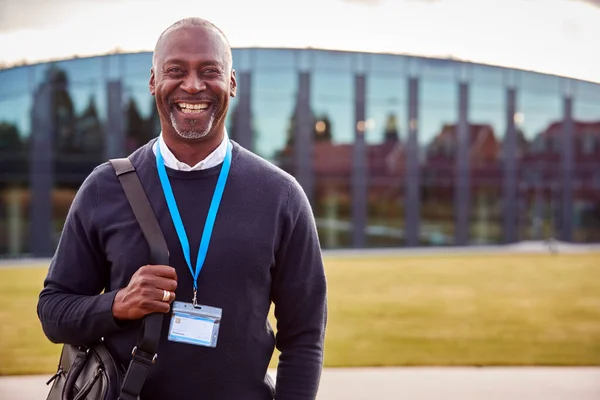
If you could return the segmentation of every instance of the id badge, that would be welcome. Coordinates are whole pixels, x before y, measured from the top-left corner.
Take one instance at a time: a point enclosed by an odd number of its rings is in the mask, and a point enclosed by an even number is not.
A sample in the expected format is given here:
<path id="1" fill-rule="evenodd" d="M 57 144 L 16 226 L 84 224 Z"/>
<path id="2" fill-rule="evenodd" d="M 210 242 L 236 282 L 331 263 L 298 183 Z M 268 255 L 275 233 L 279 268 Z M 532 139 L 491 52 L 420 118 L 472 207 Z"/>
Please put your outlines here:
<path id="1" fill-rule="evenodd" d="M 203 305 L 195 305 L 188 303 L 175 301 L 173 305 L 168 337 L 168 341 L 179 342 L 208 347 L 216 347 L 222 313 L 222 309 Z"/>

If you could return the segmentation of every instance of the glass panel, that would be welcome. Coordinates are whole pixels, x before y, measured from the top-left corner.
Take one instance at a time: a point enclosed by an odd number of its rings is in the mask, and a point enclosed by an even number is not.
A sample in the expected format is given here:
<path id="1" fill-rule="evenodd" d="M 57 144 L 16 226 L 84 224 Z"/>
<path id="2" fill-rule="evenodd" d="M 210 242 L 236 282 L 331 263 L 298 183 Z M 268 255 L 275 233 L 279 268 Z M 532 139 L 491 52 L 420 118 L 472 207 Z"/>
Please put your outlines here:
<path id="1" fill-rule="evenodd" d="M 121 79 L 123 73 L 124 65 L 124 56 L 119 54 L 115 54 L 102 57 L 103 67 L 105 76 L 107 80 L 115 81 Z"/>
<path id="2" fill-rule="evenodd" d="M 233 68 L 236 72 L 237 90 L 236 97 L 229 98 L 229 106 L 226 118 L 226 128 L 230 139 L 239 142 L 240 140 L 238 130 L 239 123 L 238 122 L 238 108 L 239 98 L 245 94 L 241 92 L 241 88 L 245 86 L 242 80 L 244 79 L 245 73 L 252 69 L 251 64 L 249 61 L 254 55 L 254 49 L 232 49 L 233 64 Z M 251 86 L 251 92 L 253 89 Z"/>
<path id="3" fill-rule="evenodd" d="M 29 252 L 29 155 L 28 151 L 31 128 L 30 112 L 32 104 L 29 83 L 32 71 L 31 67 L 21 67 L 0 71 L 0 258 L 22 256 Z"/>
<path id="4" fill-rule="evenodd" d="M 518 240 L 540 240 L 557 237 L 560 231 L 560 206 L 561 202 L 560 181 L 561 149 L 563 102 L 558 78 L 544 75 L 522 72 L 519 82 L 521 86 L 518 88 L 515 121 L 517 130 L 518 184 Z"/>
<path id="5" fill-rule="evenodd" d="M 160 122 L 154 99 L 150 94 L 147 86 L 136 86 L 134 82 L 127 82 L 124 90 L 125 94 L 124 106 L 125 108 L 125 138 L 126 154 L 130 154 L 135 150 L 160 134 Z"/>
<path id="6" fill-rule="evenodd" d="M 502 86 L 506 80 L 506 70 L 502 68 L 489 66 L 473 65 L 470 70 L 470 82 L 477 83 L 479 87 L 482 85 L 498 87 Z M 483 100 L 485 98 L 480 98 Z"/>
<path id="7" fill-rule="evenodd" d="M 252 120 L 254 149 L 257 154 L 269 160 L 278 164 L 285 159 L 285 154 L 293 154 L 293 133 L 295 118 L 296 95 L 298 83 L 298 75 L 293 69 L 279 70 L 272 69 L 264 70 L 259 68 L 252 73 Z M 289 172 L 294 172 L 288 166 Z"/>
<path id="8" fill-rule="evenodd" d="M 470 243 L 477 244 L 501 243 L 503 240 L 501 207 L 503 180 L 501 157 L 501 151 L 506 132 L 506 91 L 502 83 L 502 78 L 501 74 L 494 75 L 488 71 L 480 71 L 480 67 L 474 67 L 473 75 L 469 89 L 469 155 L 471 187 L 470 229 Z"/>
<path id="9" fill-rule="evenodd" d="M 256 49 L 241 49 L 232 49 L 233 68 L 238 74 L 243 71 L 247 72 L 253 69 L 253 60 L 255 56 Z"/>
<path id="10" fill-rule="evenodd" d="M 573 192 L 574 203 L 573 218 L 573 239 L 577 242 L 600 242 L 600 85 L 586 82 L 576 82 L 573 104 L 575 166 Z"/>
<path id="11" fill-rule="evenodd" d="M 451 80 L 440 80 L 428 78 L 420 80 L 419 107 L 419 140 L 421 175 L 421 211 L 420 242 L 424 245 L 449 245 L 453 243 L 455 226 L 454 217 L 454 201 L 455 161 L 457 149 L 457 138 L 458 82 Z"/>
<path id="12" fill-rule="evenodd" d="M 57 245 L 70 205 L 79 186 L 94 168 L 104 161 L 104 140 L 103 127 L 106 117 L 106 96 L 102 70 L 102 60 L 97 57 L 94 58 L 69 60 L 48 64 L 44 74 L 54 85 L 53 100 L 51 112 L 55 122 L 54 153 L 54 183 L 51 200 L 52 204 L 52 245 Z"/>
<path id="13" fill-rule="evenodd" d="M 406 74 L 407 62 L 407 58 L 403 56 L 396 55 L 382 54 L 366 54 L 367 60 L 368 71 L 373 72 L 380 72 L 385 73 L 394 74 L 398 76 Z"/>
<path id="14" fill-rule="evenodd" d="M 138 54 L 122 55 L 123 59 L 122 62 L 124 73 L 123 83 L 124 91 L 125 123 L 125 138 L 126 154 L 129 154 L 155 137 L 160 133 L 160 123 L 157 112 L 154 99 L 150 94 L 148 85 L 150 76 L 150 71 L 152 64 L 152 53 L 140 53 Z"/>
<path id="15" fill-rule="evenodd" d="M 350 247 L 352 234 L 351 213 L 351 179 L 353 146 L 355 130 L 354 125 L 354 77 L 351 73 L 317 71 L 312 75 L 311 100 L 311 107 L 314 111 L 316 123 L 314 144 L 315 202 L 313 206 L 322 245 L 327 248 Z"/>
<path id="16" fill-rule="evenodd" d="M 272 68 L 291 70 L 295 67 L 296 54 L 296 50 L 270 49 L 257 49 L 253 51 L 254 63 L 255 67 L 259 69 Z"/>
<path id="17" fill-rule="evenodd" d="M 228 112 L 226 116 L 226 127 L 229 138 L 234 141 L 239 142 L 238 125 L 238 114 L 237 109 L 238 111 L 239 96 L 241 96 L 240 89 L 240 81 L 242 78 L 241 74 L 238 73 L 236 77 L 238 87 L 237 92 L 237 96 L 229 99 L 229 105 Z M 156 132 L 160 132 L 160 122 L 158 119 L 158 114 L 156 114 L 156 119 L 158 124 L 158 128 Z"/>
<path id="18" fill-rule="evenodd" d="M 404 207 L 405 166 L 406 162 L 404 148 L 406 141 L 406 134 L 402 129 L 407 126 L 407 80 L 401 73 L 372 73 L 366 77 L 366 123 L 365 140 L 367 144 L 368 169 L 367 190 L 368 209 L 366 234 L 368 247 L 396 247 L 403 244 L 405 239 L 404 229 L 405 205 Z"/>
<path id="19" fill-rule="evenodd" d="M 313 59 L 314 67 L 320 71 L 325 70 L 351 71 L 353 64 L 353 58 L 354 54 L 352 53 L 338 51 L 314 50 L 313 53 Z"/>
<path id="20" fill-rule="evenodd" d="M 560 77 L 538 73 L 525 71 L 517 71 L 517 84 L 520 89 L 530 93 L 548 94 L 550 93 L 554 94 L 560 92 L 562 81 Z"/>
<path id="21" fill-rule="evenodd" d="M 129 54 L 124 54 L 117 56 L 120 58 L 119 63 L 121 70 L 121 75 L 128 78 L 130 82 L 136 78 L 148 84 L 150 73 L 152 66 L 152 52 L 139 52 L 141 53 Z"/>
<path id="22" fill-rule="evenodd" d="M 458 65 L 455 61 L 449 60 L 429 58 L 417 58 L 419 76 L 423 78 L 431 79 L 440 81 L 445 80 L 451 82 L 456 81 L 458 74 Z"/>

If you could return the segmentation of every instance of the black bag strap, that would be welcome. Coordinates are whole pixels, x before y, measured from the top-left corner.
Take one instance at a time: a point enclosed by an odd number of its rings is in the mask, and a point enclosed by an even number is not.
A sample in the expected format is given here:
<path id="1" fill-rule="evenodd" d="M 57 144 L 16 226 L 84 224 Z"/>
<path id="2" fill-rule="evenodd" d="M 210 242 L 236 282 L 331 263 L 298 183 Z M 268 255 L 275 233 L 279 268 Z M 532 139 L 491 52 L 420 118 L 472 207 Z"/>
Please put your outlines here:
<path id="1" fill-rule="evenodd" d="M 150 251 L 150 263 L 155 264 L 169 265 L 169 252 L 163 235 L 150 203 L 133 166 L 128 157 L 118 159 L 111 159 L 110 162 L 114 168 L 138 223 L 149 245 Z M 127 370 L 120 393 L 119 400 L 137 400 L 147 377 L 149 367 L 156 361 L 158 345 L 162 328 L 163 314 L 159 313 L 155 313 L 145 316 L 136 345 L 132 351 L 132 359 Z"/>

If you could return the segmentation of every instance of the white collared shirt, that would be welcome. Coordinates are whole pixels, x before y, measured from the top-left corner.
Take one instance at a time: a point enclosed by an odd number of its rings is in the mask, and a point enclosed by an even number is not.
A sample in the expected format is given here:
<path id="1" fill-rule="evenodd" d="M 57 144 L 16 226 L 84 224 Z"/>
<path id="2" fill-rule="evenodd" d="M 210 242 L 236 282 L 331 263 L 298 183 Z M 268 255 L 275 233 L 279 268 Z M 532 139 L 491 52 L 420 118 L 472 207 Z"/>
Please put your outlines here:
<path id="1" fill-rule="evenodd" d="M 225 158 L 227 150 L 228 136 L 225 131 L 223 139 L 219 146 L 203 160 L 192 167 L 185 163 L 179 161 L 167 146 L 164 141 L 161 133 L 158 138 L 153 147 L 153 151 L 156 156 L 157 146 L 160 146 L 161 154 L 164 160 L 164 165 L 169 168 L 182 171 L 194 171 L 206 169 L 214 167 L 222 163 Z"/>

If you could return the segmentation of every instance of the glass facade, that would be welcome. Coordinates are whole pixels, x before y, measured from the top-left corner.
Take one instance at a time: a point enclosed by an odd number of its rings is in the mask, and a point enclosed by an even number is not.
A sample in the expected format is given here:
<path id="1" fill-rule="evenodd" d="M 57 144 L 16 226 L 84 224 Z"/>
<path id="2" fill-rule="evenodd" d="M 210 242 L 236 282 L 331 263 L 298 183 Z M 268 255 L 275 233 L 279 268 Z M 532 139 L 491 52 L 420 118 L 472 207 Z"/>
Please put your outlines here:
<path id="1" fill-rule="evenodd" d="M 404 227 L 405 206 L 406 162 L 405 154 L 406 149 L 408 116 L 407 108 L 408 88 L 406 77 L 406 59 L 387 55 L 373 55 L 366 69 L 365 98 L 366 119 L 365 124 L 365 141 L 367 149 L 367 200 L 366 243 L 367 247 L 393 247 L 405 245 L 406 241 Z"/>
<path id="2" fill-rule="evenodd" d="M 233 49 L 239 95 L 231 102 L 227 125 L 230 137 L 298 178 L 312 204 L 323 248 L 477 245 L 555 238 L 574 242 L 600 242 L 600 84 L 523 71 L 447 60 L 393 55 L 314 50 L 264 49 Z M 151 52 L 75 59 L 0 70 L 0 257 L 50 256 L 53 252 L 70 205 L 79 186 L 96 165 L 110 158 L 126 155 L 161 132 L 157 112 L 148 89 Z"/>

